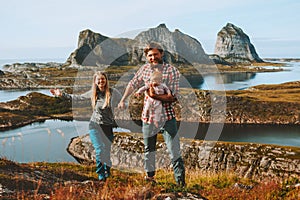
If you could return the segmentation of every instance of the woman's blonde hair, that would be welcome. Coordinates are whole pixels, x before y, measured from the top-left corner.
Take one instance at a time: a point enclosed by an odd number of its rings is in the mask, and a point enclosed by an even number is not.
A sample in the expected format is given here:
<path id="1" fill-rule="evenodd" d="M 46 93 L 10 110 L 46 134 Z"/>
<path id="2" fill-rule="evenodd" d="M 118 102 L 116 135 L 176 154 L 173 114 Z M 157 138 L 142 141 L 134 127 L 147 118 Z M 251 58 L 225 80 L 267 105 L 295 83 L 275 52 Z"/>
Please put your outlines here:
<path id="1" fill-rule="evenodd" d="M 109 104 L 111 96 L 111 93 L 109 87 L 109 83 L 108 78 L 106 73 L 101 71 L 97 71 L 94 75 L 93 77 L 92 90 L 91 100 L 92 108 L 94 109 L 98 97 L 98 93 L 99 89 L 97 85 L 95 83 L 96 78 L 101 76 L 103 75 L 105 77 L 106 81 L 105 90 L 104 88 L 105 96 L 105 101 L 102 107 L 103 109 L 110 106 Z"/>

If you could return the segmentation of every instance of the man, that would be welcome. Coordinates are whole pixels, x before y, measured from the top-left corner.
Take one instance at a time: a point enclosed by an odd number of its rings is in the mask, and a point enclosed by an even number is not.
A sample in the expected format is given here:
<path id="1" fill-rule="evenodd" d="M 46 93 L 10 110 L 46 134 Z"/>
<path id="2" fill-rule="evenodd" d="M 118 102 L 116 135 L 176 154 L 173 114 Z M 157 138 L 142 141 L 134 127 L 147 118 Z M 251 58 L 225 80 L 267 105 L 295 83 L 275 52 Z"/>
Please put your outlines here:
<path id="1" fill-rule="evenodd" d="M 125 100 L 136 88 L 140 88 L 141 86 L 149 84 L 151 74 L 155 71 L 160 71 L 163 76 L 163 83 L 165 83 L 171 91 L 173 95 L 164 94 L 156 95 L 152 86 L 145 96 L 144 105 L 149 97 L 162 101 L 163 107 L 162 116 L 162 122 L 158 128 L 155 128 L 153 121 L 154 116 L 143 113 L 142 118 L 143 125 L 142 129 L 144 142 L 145 169 L 147 173 L 146 180 L 155 182 L 154 178 L 155 172 L 155 157 L 157 133 L 162 133 L 170 155 L 173 167 L 175 180 L 179 186 L 185 186 L 185 172 L 184 163 L 180 153 L 180 146 L 179 137 L 177 134 L 177 128 L 174 109 L 174 103 L 177 99 L 176 96 L 179 92 L 179 79 L 180 75 L 178 70 L 175 67 L 163 62 L 163 50 L 159 44 L 151 42 L 144 50 L 145 55 L 148 63 L 144 65 L 137 71 L 135 75 L 129 83 L 118 106 L 121 110 L 125 108 Z M 143 112 L 148 112 L 144 109 L 143 107 Z"/>

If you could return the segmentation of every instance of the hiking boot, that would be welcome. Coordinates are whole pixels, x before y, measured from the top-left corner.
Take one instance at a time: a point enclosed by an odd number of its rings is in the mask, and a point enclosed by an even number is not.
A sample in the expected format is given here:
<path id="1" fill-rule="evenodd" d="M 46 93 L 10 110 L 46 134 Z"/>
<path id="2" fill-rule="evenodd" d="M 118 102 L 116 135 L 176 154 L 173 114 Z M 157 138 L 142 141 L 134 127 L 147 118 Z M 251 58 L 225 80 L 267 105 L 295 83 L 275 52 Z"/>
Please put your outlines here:
<path id="1" fill-rule="evenodd" d="M 156 184 L 156 182 L 154 178 L 154 177 L 145 176 L 144 180 L 149 183 Z"/>
<path id="2" fill-rule="evenodd" d="M 111 175 L 110 171 L 110 167 L 108 167 L 105 163 L 104 167 L 105 173 L 104 175 L 106 179 L 107 178 Z"/>
<path id="3" fill-rule="evenodd" d="M 185 181 L 179 180 L 178 180 L 176 184 L 177 184 L 177 186 L 181 187 L 185 187 Z"/>
<path id="4" fill-rule="evenodd" d="M 110 172 L 106 171 L 104 175 L 105 179 L 106 178 L 110 177 Z"/>
<path id="5" fill-rule="evenodd" d="M 106 179 L 105 174 L 100 174 L 99 173 L 98 178 L 100 181 L 105 181 Z"/>

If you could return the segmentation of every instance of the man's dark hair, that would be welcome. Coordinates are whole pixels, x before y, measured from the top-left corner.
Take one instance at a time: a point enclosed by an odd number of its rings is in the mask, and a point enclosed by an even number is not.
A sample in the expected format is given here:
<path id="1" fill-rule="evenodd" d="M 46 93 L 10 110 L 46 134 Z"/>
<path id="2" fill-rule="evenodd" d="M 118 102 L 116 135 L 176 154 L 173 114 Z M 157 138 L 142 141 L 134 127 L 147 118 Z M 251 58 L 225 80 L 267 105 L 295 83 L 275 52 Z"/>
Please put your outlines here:
<path id="1" fill-rule="evenodd" d="M 147 54 L 150 50 L 155 49 L 156 49 L 161 53 L 163 53 L 163 49 L 162 49 L 161 45 L 155 42 L 151 42 L 145 47 L 144 52 L 147 57 Z"/>

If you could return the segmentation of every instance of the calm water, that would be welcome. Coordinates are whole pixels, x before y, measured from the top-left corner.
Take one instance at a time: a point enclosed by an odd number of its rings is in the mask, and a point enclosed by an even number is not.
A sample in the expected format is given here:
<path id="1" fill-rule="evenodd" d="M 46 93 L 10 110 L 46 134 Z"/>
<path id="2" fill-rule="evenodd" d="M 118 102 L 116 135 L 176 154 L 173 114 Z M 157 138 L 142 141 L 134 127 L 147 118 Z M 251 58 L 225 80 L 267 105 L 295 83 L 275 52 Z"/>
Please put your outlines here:
<path id="1" fill-rule="evenodd" d="M 7 131 L 1 132 L 0 137 L 0 157 L 5 157 L 11 160 L 19 162 L 34 162 L 38 161 L 57 162 L 77 162 L 74 158 L 68 154 L 66 150 L 71 138 L 88 133 L 88 122 L 76 121 L 47 120 L 41 123 L 35 123 L 19 128 Z M 117 128 L 119 129 L 114 129 L 115 132 L 125 131 L 129 130 Z"/>
<path id="2" fill-rule="evenodd" d="M 49 89 L 36 89 L 34 90 L 0 90 L 0 102 L 5 102 L 9 101 L 14 100 L 21 96 L 24 96 L 31 92 L 38 92 L 47 95 L 51 96 L 51 92 L 50 94 Z"/>
<path id="3" fill-rule="evenodd" d="M 0 155 L 19 162 L 45 161 L 50 162 L 64 161 L 75 162 L 75 160 L 67 153 L 66 149 L 72 137 L 87 133 L 88 122 L 80 122 L 76 121 L 70 122 L 53 120 L 49 120 L 43 123 L 36 123 L 17 129 L 0 132 Z M 195 138 L 209 140 L 216 140 L 240 142 L 247 142 L 271 144 L 300 147 L 300 126 L 270 126 L 260 125 L 226 126 L 221 129 L 212 126 L 193 124 L 181 124 L 179 127 L 179 133 L 181 137 Z M 212 90 L 218 89 L 233 90 L 244 89 L 255 85 L 266 84 L 273 84 L 300 80 L 300 62 L 296 63 L 289 63 L 289 66 L 285 68 L 287 71 L 268 73 L 234 73 L 222 74 L 218 76 L 212 75 L 204 76 L 202 80 L 195 79 L 191 79 L 189 84 L 196 88 Z M 31 91 L 14 90 L 10 91 L 0 91 L 0 102 L 3 102 L 15 99 L 22 95 L 25 95 Z M 33 90 L 50 96 L 49 90 Z M 222 81 L 219 81 L 221 77 Z M 219 83 L 224 82 L 224 84 Z"/>
<path id="4" fill-rule="evenodd" d="M 37 161 L 56 162 L 76 162 L 74 158 L 68 154 L 66 150 L 71 138 L 88 133 L 88 122 L 52 120 L 47 120 L 46 122 L 40 123 L 36 123 L 20 128 L 3 132 L 0 135 L 0 156 L 19 162 L 33 162 Z M 190 138 L 219 141 L 248 142 L 254 143 L 273 144 L 288 146 L 293 146 L 300 147 L 300 126 L 279 126 L 257 125 L 249 125 L 225 126 L 220 134 L 214 131 L 214 125 L 209 125 L 213 134 L 208 136 L 208 125 L 200 125 L 195 123 L 187 124 L 188 123 L 179 125 L 179 133 L 181 137 Z M 117 132 L 129 130 L 119 128 L 114 130 Z"/>
<path id="5" fill-rule="evenodd" d="M 295 62 L 293 63 L 288 63 L 288 66 L 283 68 L 285 71 L 276 72 L 254 73 L 245 72 L 243 73 L 230 73 L 222 74 L 218 76 L 214 75 L 204 76 L 204 82 L 195 87 L 207 90 L 218 90 L 222 89 L 227 90 L 239 90 L 243 89 L 257 85 L 266 84 L 276 84 L 288 82 L 293 81 L 300 81 L 300 62 Z M 274 68 L 270 66 L 269 68 Z M 221 81 L 219 80 L 221 76 Z"/>
<path id="6" fill-rule="evenodd" d="M 252 86 L 263 84 L 274 84 L 300 80 L 300 62 L 294 62 L 292 63 L 288 63 L 288 67 L 284 67 L 285 71 L 276 72 L 256 73 L 251 73 L 247 72 L 241 73 L 229 73 L 213 75 L 206 75 L 201 78 L 197 77 L 192 77 L 187 80 L 183 76 L 181 83 L 181 87 L 190 87 L 208 90 L 238 90 L 245 89 Z M 37 91 L 50 96 L 49 90 L 42 89 L 40 90 L 34 90 L 30 91 L 26 90 L 0 90 L 0 102 L 4 102 L 16 99 L 20 96 L 25 95 L 33 91 Z M 1 59 L 0 61 L 0 67 L 1 65 Z"/>
<path id="7" fill-rule="evenodd" d="M 286 146 L 291 146 L 300 147 L 300 125 L 229 125 L 225 124 L 222 128 L 220 133 L 218 132 L 221 125 L 207 124 L 201 124 L 187 123 L 186 125 L 185 123 L 181 129 L 179 125 L 179 132 L 180 136 L 190 138 L 205 140 L 221 141 L 236 142 L 245 142 L 265 144 L 272 144 Z"/>

